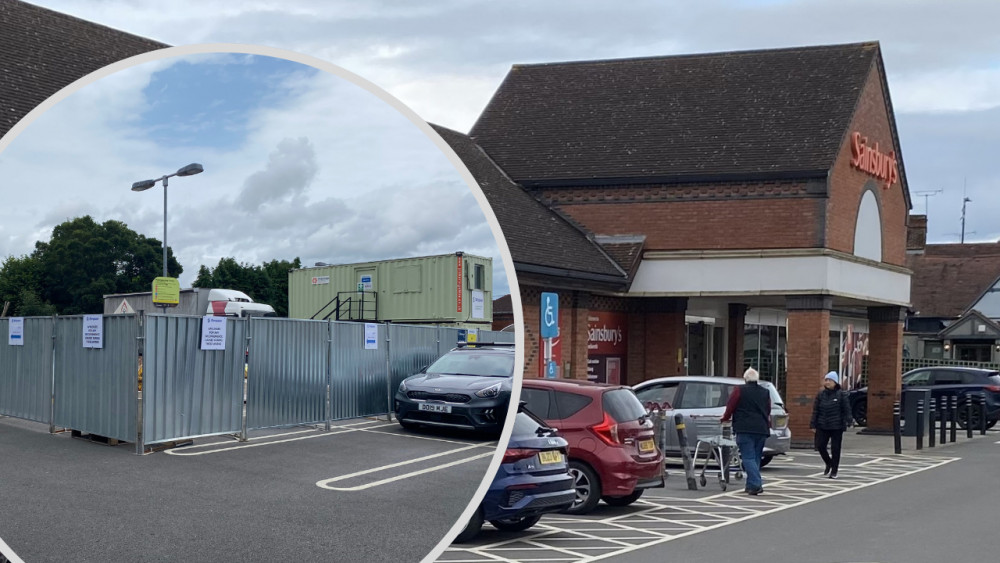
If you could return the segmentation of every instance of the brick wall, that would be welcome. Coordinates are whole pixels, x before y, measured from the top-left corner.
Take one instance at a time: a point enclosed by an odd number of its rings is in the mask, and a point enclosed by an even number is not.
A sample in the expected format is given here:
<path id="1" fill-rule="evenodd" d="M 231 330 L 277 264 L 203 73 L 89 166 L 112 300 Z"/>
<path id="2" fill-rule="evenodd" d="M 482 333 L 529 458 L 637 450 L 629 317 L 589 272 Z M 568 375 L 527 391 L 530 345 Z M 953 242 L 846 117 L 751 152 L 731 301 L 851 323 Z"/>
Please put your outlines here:
<path id="1" fill-rule="evenodd" d="M 901 180 L 887 190 L 881 187 L 881 181 L 851 166 L 851 134 L 855 131 L 868 138 L 869 146 L 878 141 L 880 151 L 886 154 L 892 150 L 901 151 L 894 144 L 881 82 L 877 66 L 873 66 L 859 101 L 853 121 L 845 134 L 844 143 L 831 174 L 827 227 L 827 248 L 853 253 L 854 236 L 858 212 L 865 185 L 870 179 L 880 184 L 876 191 L 881 213 L 883 261 L 895 265 L 905 266 L 907 239 L 907 211 Z"/>
<path id="2" fill-rule="evenodd" d="M 542 354 L 539 346 L 540 338 L 539 328 L 540 324 L 540 308 L 541 290 L 536 287 L 519 284 L 521 297 L 525 332 L 524 339 L 525 346 L 524 373 L 524 378 L 538 377 Z"/>
<path id="3" fill-rule="evenodd" d="M 892 418 L 893 402 L 899 399 L 901 387 L 903 329 L 903 322 L 883 322 L 871 320 L 869 326 L 868 393 L 867 423 L 869 430 L 892 431 Z"/>
<path id="4" fill-rule="evenodd" d="M 628 353 L 626 365 L 625 383 L 629 385 L 635 385 L 647 379 L 652 379 L 654 376 L 646 377 L 646 317 L 640 314 L 634 313 L 629 315 L 628 324 Z"/>
<path id="5" fill-rule="evenodd" d="M 794 444 L 800 445 L 812 443 L 812 436 L 809 426 L 814 398 L 821 388 L 823 376 L 828 372 L 830 310 L 790 310 L 788 314 L 787 381 L 784 400 L 790 416 L 790 427 Z"/>
<path id="6" fill-rule="evenodd" d="M 560 367 L 559 378 L 568 374 L 564 370 L 568 364 L 570 371 L 567 376 L 578 379 L 587 379 L 587 341 L 588 335 L 587 314 L 589 310 L 588 294 L 574 291 L 558 291 L 560 304 L 559 318 L 562 361 Z M 544 355 L 540 342 L 540 307 L 541 293 L 546 290 L 537 287 L 520 284 L 525 327 L 525 357 L 524 378 L 538 378 Z"/>
<path id="7" fill-rule="evenodd" d="M 685 312 L 673 312 L 669 313 L 645 313 L 645 362 L 643 378 L 648 379 L 671 376 L 684 375 L 683 364 L 683 355 L 678 363 L 678 350 L 684 351 L 686 340 Z"/>
<path id="8" fill-rule="evenodd" d="M 686 250 L 807 248 L 820 246 L 825 199 L 795 197 L 786 199 L 744 199 L 656 202 L 640 201 L 615 203 L 577 204 L 554 201 L 553 205 L 585 229 L 597 234 L 607 235 L 624 234 L 642 234 L 646 236 L 644 250 Z M 605 188 L 605 192 L 610 194 L 615 188 Z"/>

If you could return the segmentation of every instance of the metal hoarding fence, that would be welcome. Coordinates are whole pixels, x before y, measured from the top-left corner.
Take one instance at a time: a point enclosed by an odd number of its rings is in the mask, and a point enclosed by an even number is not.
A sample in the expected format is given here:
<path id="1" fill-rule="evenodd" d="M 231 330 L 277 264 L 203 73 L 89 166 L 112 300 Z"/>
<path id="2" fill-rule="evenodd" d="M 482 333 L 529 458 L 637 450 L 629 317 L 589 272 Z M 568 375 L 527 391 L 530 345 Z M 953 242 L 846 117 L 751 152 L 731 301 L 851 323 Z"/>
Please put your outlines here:
<path id="1" fill-rule="evenodd" d="M 0 344 L 0 415 L 9 416 L 38 422 L 51 423 L 52 417 L 53 367 L 53 319 L 48 317 L 31 317 L 23 319 L 23 334 L 20 340 L 23 344 L 13 345 L 9 343 L 10 319 L 0 319 L 0 336 L 5 341 Z"/>
<path id="2" fill-rule="evenodd" d="M 343 419 L 386 414 L 388 410 L 387 390 L 389 389 L 387 326 L 383 324 L 375 324 L 377 349 L 365 349 L 366 323 L 331 322 L 333 354 L 331 397 L 331 419 Z"/>
<path id="3" fill-rule="evenodd" d="M 225 350 L 202 349 L 202 316 L 150 315 L 145 317 L 143 356 L 143 443 L 148 444 L 205 436 L 240 432 L 242 425 L 244 370 L 247 330 L 247 319 L 225 318 Z"/>
<path id="4" fill-rule="evenodd" d="M 427 327 L 389 324 L 390 353 L 390 401 L 402 380 L 421 371 L 440 357 L 438 346 L 439 332 L 435 327 Z"/>
<path id="5" fill-rule="evenodd" d="M 55 317 L 54 321 L 55 391 L 54 425 L 121 441 L 135 441 L 137 436 L 138 346 L 139 327 L 137 315 L 114 315 L 102 317 L 103 343 L 101 348 L 84 348 L 83 343 L 84 316 Z"/>
<path id="6" fill-rule="evenodd" d="M 248 362 L 247 428 L 254 429 L 326 421 L 326 399 L 330 368 L 330 326 L 329 322 L 256 317 L 251 319 L 251 337 Z"/>

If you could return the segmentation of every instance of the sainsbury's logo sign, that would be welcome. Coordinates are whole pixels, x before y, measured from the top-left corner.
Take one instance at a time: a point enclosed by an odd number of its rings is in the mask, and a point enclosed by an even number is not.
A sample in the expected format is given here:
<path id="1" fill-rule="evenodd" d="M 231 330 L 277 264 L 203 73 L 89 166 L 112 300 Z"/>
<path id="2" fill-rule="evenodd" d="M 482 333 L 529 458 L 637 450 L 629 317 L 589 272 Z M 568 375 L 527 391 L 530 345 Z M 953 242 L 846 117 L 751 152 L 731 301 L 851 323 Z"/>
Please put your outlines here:
<path id="1" fill-rule="evenodd" d="M 619 328 L 608 329 L 606 325 L 599 328 L 595 327 L 589 329 L 588 336 L 588 342 L 592 342 L 596 343 L 603 342 L 611 343 L 613 345 L 617 345 L 621 343 L 623 339 L 623 331 Z"/>
<path id="2" fill-rule="evenodd" d="M 852 154 L 851 166 L 879 179 L 884 182 L 883 188 L 888 189 L 898 180 L 899 176 L 896 154 L 894 150 L 886 154 L 881 152 L 879 144 L 869 145 L 868 137 L 862 137 L 859 132 L 853 132 L 851 146 Z"/>

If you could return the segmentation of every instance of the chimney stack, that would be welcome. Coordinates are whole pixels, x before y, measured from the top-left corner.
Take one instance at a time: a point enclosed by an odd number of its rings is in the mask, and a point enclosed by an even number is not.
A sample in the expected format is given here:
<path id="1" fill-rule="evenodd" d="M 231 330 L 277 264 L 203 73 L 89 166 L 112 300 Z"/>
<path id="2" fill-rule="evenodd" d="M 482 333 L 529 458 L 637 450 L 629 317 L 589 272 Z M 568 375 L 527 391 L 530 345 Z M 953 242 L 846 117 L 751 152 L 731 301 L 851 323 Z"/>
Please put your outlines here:
<path id="1" fill-rule="evenodd" d="M 927 226 L 927 215 L 909 215 L 907 229 L 907 252 L 910 254 L 922 254 L 926 248 Z"/>

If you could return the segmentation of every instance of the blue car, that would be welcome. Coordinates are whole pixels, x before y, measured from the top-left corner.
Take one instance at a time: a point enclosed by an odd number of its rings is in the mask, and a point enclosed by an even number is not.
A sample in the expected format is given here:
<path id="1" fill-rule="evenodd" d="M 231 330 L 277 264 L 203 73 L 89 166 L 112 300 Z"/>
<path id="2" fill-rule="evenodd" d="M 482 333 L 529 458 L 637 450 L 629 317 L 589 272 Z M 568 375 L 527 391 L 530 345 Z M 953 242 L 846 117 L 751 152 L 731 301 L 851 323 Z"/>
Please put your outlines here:
<path id="1" fill-rule="evenodd" d="M 564 510 L 572 505 L 576 496 L 572 477 L 568 472 L 567 455 L 568 443 L 551 428 L 525 408 L 521 402 L 502 463 L 484 499 L 465 528 L 456 539 L 456 543 L 466 542 L 478 535 L 484 522 L 488 522 L 501 531 L 523 531 L 535 525 L 543 514 Z"/>

